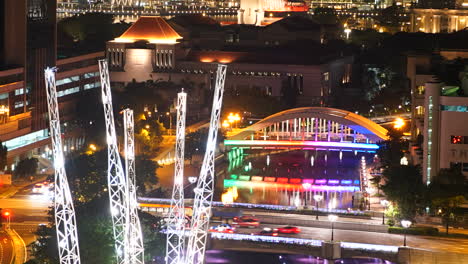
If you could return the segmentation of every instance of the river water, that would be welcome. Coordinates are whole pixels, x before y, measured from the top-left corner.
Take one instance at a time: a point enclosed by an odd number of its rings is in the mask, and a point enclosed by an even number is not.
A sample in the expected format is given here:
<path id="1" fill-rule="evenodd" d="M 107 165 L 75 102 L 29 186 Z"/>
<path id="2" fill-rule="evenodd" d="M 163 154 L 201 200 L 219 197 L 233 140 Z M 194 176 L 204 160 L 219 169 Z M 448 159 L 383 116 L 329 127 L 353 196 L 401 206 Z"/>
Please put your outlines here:
<path id="1" fill-rule="evenodd" d="M 310 150 L 276 151 L 265 152 L 265 150 L 233 150 L 228 156 L 229 162 L 224 174 L 223 183 L 223 188 L 225 192 L 230 188 L 236 188 L 238 196 L 235 202 L 243 202 L 247 203 L 302 206 L 317 206 L 322 208 L 339 209 L 346 209 L 358 205 L 354 195 L 360 190 L 360 172 L 364 160 L 366 165 L 372 162 L 375 154 L 362 152 L 346 151 Z M 316 203 L 313 195 L 319 195 L 323 197 L 322 201 Z"/>

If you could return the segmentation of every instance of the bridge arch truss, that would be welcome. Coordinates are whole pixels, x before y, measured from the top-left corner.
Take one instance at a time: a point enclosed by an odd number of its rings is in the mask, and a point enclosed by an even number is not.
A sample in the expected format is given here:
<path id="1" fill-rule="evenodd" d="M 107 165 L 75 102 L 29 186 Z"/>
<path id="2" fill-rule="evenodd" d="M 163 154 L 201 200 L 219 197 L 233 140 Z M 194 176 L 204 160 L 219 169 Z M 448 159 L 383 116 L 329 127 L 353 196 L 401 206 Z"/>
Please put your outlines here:
<path id="1" fill-rule="evenodd" d="M 387 139 L 387 130 L 381 126 L 366 118 L 348 111 L 339 109 L 319 107 L 303 107 L 283 111 L 269 116 L 250 126 L 230 134 L 225 142 L 227 146 L 232 145 L 256 145 L 265 146 L 269 145 L 300 146 L 309 146 L 313 147 L 326 146 L 333 146 L 347 148 L 376 148 L 376 142 Z"/>

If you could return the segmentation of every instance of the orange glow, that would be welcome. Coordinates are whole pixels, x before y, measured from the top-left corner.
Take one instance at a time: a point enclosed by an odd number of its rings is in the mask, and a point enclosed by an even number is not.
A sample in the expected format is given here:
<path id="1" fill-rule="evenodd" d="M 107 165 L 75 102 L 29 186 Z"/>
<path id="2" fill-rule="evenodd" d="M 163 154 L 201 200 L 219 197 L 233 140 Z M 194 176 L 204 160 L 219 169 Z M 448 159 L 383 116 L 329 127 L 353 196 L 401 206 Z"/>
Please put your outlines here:
<path id="1" fill-rule="evenodd" d="M 201 58 L 200 61 L 205 63 L 209 63 L 214 62 L 214 59 L 212 58 Z"/>
<path id="2" fill-rule="evenodd" d="M 394 124 L 394 128 L 396 129 L 400 129 L 404 127 L 405 125 L 405 121 L 401 118 L 399 117 L 395 119 Z"/>
<path id="3" fill-rule="evenodd" d="M 159 17 L 142 16 L 126 31 L 118 38 L 113 41 L 117 42 L 128 43 L 132 43 L 141 40 L 145 40 L 151 43 L 166 44 L 172 44 L 177 43 L 177 40 L 182 38 L 163 18 Z"/>

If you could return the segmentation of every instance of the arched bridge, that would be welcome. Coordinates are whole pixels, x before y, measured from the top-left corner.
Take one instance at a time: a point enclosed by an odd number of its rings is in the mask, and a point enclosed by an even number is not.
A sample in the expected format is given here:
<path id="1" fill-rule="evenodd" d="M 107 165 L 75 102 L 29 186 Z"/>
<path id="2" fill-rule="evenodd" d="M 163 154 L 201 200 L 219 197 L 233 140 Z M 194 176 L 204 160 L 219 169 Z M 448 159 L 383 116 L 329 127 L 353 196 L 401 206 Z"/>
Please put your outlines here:
<path id="1" fill-rule="evenodd" d="M 238 131 L 234 131 L 229 135 L 225 141 L 226 147 L 230 147 L 289 148 L 323 148 L 346 149 L 370 151 L 374 151 L 379 148 L 375 143 L 379 141 L 387 139 L 387 130 L 369 119 L 345 110 L 321 107 L 303 107 L 283 111 L 269 116 L 254 124 Z"/>

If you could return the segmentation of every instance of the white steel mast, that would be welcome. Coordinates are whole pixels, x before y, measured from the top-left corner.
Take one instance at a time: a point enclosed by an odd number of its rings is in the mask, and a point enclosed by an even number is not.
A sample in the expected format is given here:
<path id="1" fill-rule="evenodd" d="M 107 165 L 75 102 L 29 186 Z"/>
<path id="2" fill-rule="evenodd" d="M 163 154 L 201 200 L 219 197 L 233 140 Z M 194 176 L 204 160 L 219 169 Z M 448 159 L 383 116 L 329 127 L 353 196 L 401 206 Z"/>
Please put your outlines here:
<path id="1" fill-rule="evenodd" d="M 175 145 L 175 159 L 174 182 L 168 223 L 167 228 L 166 257 L 166 264 L 184 264 L 184 244 L 185 222 L 184 193 L 184 159 L 185 137 L 186 109 L 186 103 L 187 93 L 183 92 L 178 93 L 177 110 L 176 144 Z"/>
<path id="2" fill-rule="evenodd" d="M 110 207 L 113 224 L 113 232 L 115 243 L 117 264 L 129 264 L 129 257 L 128 250 L 129 248 L 127 236 L 128 212 L 128 204 L 127 206 L 128 196 L 124 172 L 121 161 L 117 144 L 117 139 L 114 122 L 111 90 L 109 76 L 108 65 L 106 60 L 99 60 L 99 64 L 102 90 L 102 100 L 104 108 L 106 127 L 106 132 L 108 152 L 108 189 L 110 200 Z"/>
<path id="3" fill-rule="evenodd" d="M 200 174 L 195 191 L 195 196 L 189 241 L 187 248 L 187 257 L 185 263 L 196 264 L 203 264 L 206 247 L 206 242 L 211 212 L 211 208 L 213 196 L 214 182 L 214 161 L 218 131 L 222 104 L 227 65 L 218 64 L 216 80 L 211 117 L 206 150 Z"/>
<path id="4" fill-rule="evenodd" d="M 73 202 L 69 186 L 64 165 L 64 156 L 61 135 L 59 112 L 58 108 L 55 75 L 56 68 L 47 68 L 45 71 L 45 79 L 50 127 L 55 172 L 54 189 L 54 204 L 55 220 L 60 264 L 80 264 L 80 259 L 78 239 L 75 212 Z"/>
<path id="5" fill-rule="evenodd" d="M 126 179 L 128 188 L 128 224 L 127 235 L 129 248 L 127 250 L 129 258 L 129 263 L 134 264 L 144 264 L 144 246 L 141 226 L 138 215 L 137 203 L 136 186 L 135 156 L 134 131 L 134 119 L 133 110 L 129 109 L 124 109 L 123 112 L 124 126 L 125 156 Z"/>

